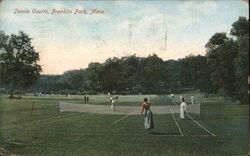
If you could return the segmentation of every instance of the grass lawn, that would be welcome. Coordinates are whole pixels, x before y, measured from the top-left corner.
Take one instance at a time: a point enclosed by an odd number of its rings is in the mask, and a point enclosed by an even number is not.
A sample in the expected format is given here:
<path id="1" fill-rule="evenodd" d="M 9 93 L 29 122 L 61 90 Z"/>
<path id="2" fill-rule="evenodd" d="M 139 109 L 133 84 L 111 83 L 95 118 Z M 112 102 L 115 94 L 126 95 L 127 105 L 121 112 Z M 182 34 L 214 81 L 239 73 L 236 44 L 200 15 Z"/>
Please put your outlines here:
<path id="1" fill-rule="evenodd" d="M 35 155 L 54 156 L 91 155 L 113 156 L 122 155 L 136 156 L 141 155 L 147 156 L 186 155 L 196 156 L 247 155 L 248 151 L 248 133 L 249 105 L 241 105 L 224 100 L 218 101 L 217 97 L 212 96 L 205 100 L 203 94 L 195 93 L 196 101 L 201 104 L 201 115 L 190 114 L 197 122 L 211 132 L 217 136 L 212 136 L 200 127 L 191 119 L 180 120 L 177 114 L 154 115 L 155 127 L 152 134 L 147 134 L 143 128 L 143 117 L 136 115 L 131 115 L 116 123 L 114 123 L 125 115 L 107 115 L 71 112 L 58 113 L 58 101 L 65 101 L 75 103 L 84 103 L 83 96 L 75 96 L 71 95 L 70 98 L 63 96 L 45 96 L 41 97 L 25 96 L 19 100 L 9 100 L 6 95 L 1 97 L 0 106 L 0 147 L 7 151 L 18 155 L 37 156 Z M 119 96 L 118 105 L 129 105 L 127 106 L 139 105 L 142 100 L 145 96 L 134 95 L 136 96 Z M 166 96 L 162 96 L 150 95 L 152 106 L 157 105 L 170 105 L 174 103 Z M 90 104 L 109 105 L 109 99 L 102 95 L 90 96 Z M 174 101 L 178 104 L 179 95 L 175 95 Z M 190 98 L 191 94 L 182 95 L 187 98 L 188 103 Z M 182 137 L 177 125 L 179 126 L 183 135 Z M 33 102 L 33 111 L 31 111 Z"/>

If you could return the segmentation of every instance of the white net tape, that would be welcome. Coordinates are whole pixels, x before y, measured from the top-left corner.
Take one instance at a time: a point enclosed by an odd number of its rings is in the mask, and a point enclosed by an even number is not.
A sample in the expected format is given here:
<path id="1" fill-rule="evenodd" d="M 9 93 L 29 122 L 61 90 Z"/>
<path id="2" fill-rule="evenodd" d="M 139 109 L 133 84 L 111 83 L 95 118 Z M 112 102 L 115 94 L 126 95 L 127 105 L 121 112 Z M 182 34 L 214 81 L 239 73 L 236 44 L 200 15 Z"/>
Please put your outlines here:
<path id="1" fill-rule="evenodd" d="M 126 114 L 130 113 L 132 115 L 140 114 L 141 107 L 139 106 L 116 106 L 116 111 L 111 111 L 110 105 L 104 105 L 84 104 L 77 104 L 65 102 L 59 102 L 59 111 L 62 112 L 84 112 L 88 113 L 107 114 Z M 166 106 L 151 106 L 151 109 L 154 114 L 170 114 L 170 107 L 172 112 L 173 113 L 179 113 L 180 111 L 180 106 L 178 105 L 170 105 Z M 195 104 L 193 105 L 187 105 L 187 113 L 200 114 L 200 104 Z"/>

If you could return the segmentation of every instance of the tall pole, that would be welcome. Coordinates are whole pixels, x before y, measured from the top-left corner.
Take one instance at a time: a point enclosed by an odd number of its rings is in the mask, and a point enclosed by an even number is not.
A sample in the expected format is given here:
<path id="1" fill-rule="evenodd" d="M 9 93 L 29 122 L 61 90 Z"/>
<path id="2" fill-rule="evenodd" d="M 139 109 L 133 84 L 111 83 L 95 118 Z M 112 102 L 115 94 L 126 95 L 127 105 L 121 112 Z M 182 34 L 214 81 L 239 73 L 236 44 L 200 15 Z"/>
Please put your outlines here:
<path id="1" fill-rule="evenodd" d="M 164 38 L 164 50 L 167 51 L 167 22 L 166 24 L 166 28 Z"/>
<path id="2" fill-rule="evenodd" d="M 167 51 L 167 24 L 165 15 L 164 14 L 163 25 L 163 33 L 164 37 L 163 35 L 164 43 L 164 51 Z"/>
<path id="3" fill-rule="evenodd" d="M 128 40 L 130 44 L 132 40 L 132 29 L 133 23 L 132 25 L 132 20 L 130 17 L 129 21 L 128 30 Z"/>

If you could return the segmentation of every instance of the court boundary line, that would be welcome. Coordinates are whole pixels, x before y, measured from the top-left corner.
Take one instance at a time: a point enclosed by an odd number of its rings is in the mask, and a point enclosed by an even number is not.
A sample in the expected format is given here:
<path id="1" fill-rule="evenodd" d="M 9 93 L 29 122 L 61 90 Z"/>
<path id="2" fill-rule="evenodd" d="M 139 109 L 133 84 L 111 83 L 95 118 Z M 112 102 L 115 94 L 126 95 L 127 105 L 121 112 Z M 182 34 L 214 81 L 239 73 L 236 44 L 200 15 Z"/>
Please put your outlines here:
<path id="1" fill-rule="evenodd" d="M 217 136 L 211 132 L 204 127 L 198 122 L 191 117 L 188 113 L 185 114 L 193 121 L 201 128 L 214 137 L 215 136 Z M 175 102 L 174 104 L 176 105 Z M 170 110 L 171 112 L 171 107 Z"/>
<path id="2" fill-rule="evenodd" d="M 173 114 L 171 108 L 169 108 L 173 119 L 174 119 L 176 126 L 177 126 L 182 137 L 184 136 L 182 131 L 180 127 Z"/>
<path id="3" fill-rule="evenodd" d="M 201 128 L 211 135 L 213 136 L 217 136 L 211 132 L 200 124 L 199 122 L 195 120 L 187 113 L 185 114 L 193 121 Z"/>
<path id="4" fill-rule="evenodd" d="M 94 134 L 88 133 L 74 133 L 76 134 L 70 133 L 63 133 L 59 135 L 63 135 L 63 137 L 79 136 L 140 136 L 138 137 L 145 136 L 151 136 L 160 137 L 164 136 L 169 137 L 211 137 L 211 135 L 186 135 L 184 136 L 172 134 L 148 134 L 144 133 L 138 134 L 125 134 L 127 133 L 121 134 L 112 134 L 96 133 L 92 133 Z M 48 138 L 53 138 L 53 136 L 51 137 L 47 137 Z M 43 133 L 46 134 L 48 133 Z M 45 136 L 40 136 L 43 137 Z M 39 134 L 41 134 L 40 132 Z M 46 135 L 45 137 L 46 139 Z"/>
<path id="5" fill-rule="evenodd" d="M 130 116 L 131 114 L 132 116 L 132 113 L 136 112 L 134 111 L 131 112 L 125 115 L 117 120 L 113 122 L 115 124 L 124 119 Z"/>

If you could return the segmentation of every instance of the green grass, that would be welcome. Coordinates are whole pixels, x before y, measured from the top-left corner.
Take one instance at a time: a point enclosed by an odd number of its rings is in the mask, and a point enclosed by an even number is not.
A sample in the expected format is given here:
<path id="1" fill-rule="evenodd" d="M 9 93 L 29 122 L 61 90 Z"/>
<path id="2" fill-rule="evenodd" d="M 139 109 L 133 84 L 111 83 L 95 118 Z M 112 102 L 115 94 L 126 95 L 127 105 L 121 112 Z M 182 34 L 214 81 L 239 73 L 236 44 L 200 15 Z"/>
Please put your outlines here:
<path id="1" fill-rule="evenodd" d="M 128 155 L 132 156 L 143 155 L 147 156 L 186 155 L 198 156 L 203 155 L 219 155 L 246 155 L 248 148 L 248 113 L 249 107 L 246 105 L 239 105 L 225 100 L 219 101 L 214 96 L 205 100 L 210 101 L 214 100 L 214 102 L 201 102 L 201 115 L 190 114 L 193 118 L 217 136 L 211 136 L 202 129 L 190 119 L 180 120 L 177 114 L 173 114 L 184 135 L 182 138 L 177 126 L 171 114 L 159 115 L 154 115 L 155 125 L 154 134 L 148 135 L 143 128 L 143 117 L 132 115 L 116 123 L 113 122 L 119 119 L 124 115 L 99 115 L 97 114 L 72 112 L 58 113 L 57 101 L 65 101 L 77 103 L 83 103 L 83 96 L 71 96 L 71 98 L 66 98 L 65 96 L 41 97 L 24 96 L 22 100 L 10 100 L 3 96 L 0 103 L 0 146 L 9 151 L 15 154 L 29 156 L 43 155 L 48 156 L 96 155 L 109 156 L 124 155 Z M 145 96 L 119 96 L 118 105 L 139 105 Z M 171 101 L 165 96 L 150 95 L 152 104 L 152 107 L 156 105 L 172 105 Z M 91 96 L 90 104 L 110 104 L 107 97 L 101 95 L 99 96 Z M 197 100 L 204 101 L 203 94 L 196 94 Z M 191 94 L 185 94 L 184 96 L 188 98 Z M 31 111 L 33 102 L 34 102 L 32 114 Z M 176 95 L 176 101 L 180 95 Z"/>

